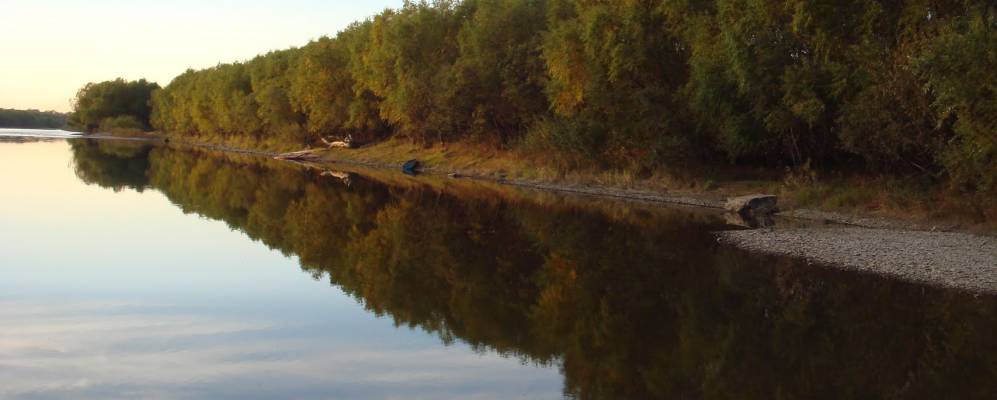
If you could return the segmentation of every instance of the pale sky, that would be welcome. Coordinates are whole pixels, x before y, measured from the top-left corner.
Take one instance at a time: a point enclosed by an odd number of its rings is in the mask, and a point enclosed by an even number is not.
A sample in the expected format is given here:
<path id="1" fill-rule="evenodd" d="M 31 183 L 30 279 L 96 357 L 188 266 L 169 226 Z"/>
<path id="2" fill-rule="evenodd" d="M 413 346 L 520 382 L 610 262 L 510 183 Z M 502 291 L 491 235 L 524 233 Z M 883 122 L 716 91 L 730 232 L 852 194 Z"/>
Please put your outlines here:
<path id="1" fill-rule="evenodd" d="M 206 68 L 220 63 L 245 60 L 267 51 L 300 46 L 323 35 L 333 35 L 354 21 L 365 19 L 388 7 L 398 8 L 404 0 L 176 0 L 170 1 L 130 0 L 0 0 L 0 108 L 33 109 L 70 111 L 70 100 L 83 84 L 122 77 L 131 80 L 145 78 L 164 86 L 187 68 Z"/>

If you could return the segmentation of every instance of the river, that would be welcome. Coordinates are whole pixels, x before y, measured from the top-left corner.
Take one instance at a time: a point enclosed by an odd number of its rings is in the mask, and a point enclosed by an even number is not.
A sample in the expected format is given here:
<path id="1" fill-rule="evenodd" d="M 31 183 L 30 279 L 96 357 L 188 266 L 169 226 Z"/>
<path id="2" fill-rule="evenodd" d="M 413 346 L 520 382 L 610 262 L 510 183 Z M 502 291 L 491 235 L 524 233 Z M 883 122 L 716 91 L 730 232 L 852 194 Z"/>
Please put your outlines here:
<path id="1" fill-rule="evenodd" d="M 251 156 L 216 153 L 137 142 L 68 138 L 60 133 L 0 129 L 0 399 L 212 398 L 377 399 L 617 399 L 706 398 L 754 399 L 989 398 L 997 389 L 997 298 L 817 266 L 791 258 L 756 255 L 718 244 L 712 232 L 732 228 L 715 212 L 554 194 L 433 176 L 412 177 L 394 171 L 313 168 Z"/>

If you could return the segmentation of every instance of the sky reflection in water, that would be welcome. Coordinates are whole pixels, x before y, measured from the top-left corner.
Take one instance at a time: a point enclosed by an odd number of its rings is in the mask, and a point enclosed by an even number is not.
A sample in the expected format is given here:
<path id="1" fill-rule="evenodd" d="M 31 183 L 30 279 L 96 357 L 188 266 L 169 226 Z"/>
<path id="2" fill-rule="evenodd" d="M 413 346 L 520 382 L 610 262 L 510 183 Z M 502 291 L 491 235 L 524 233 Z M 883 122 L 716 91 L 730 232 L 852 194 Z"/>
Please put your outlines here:
<path id="1" fill-rule="evenodd" d="M 184 214 L 157 191 L 111 190 L 85 185 L 74 175 L 68 143 L 60 141 L 0 145 L 0 273 L 0 398 L 384 398 L 402 395 L 409 398 L 559 398 L 562 384 L 556 367 L 539 368 L 488 352 L 479 352 L 460 342 L 445 347 L 436 336 L 417 329 L 396 328 L 391 319 L 367 313 L 354 299 L 300 271 L 296 257 L 285 257 L 219 222 Z"/>

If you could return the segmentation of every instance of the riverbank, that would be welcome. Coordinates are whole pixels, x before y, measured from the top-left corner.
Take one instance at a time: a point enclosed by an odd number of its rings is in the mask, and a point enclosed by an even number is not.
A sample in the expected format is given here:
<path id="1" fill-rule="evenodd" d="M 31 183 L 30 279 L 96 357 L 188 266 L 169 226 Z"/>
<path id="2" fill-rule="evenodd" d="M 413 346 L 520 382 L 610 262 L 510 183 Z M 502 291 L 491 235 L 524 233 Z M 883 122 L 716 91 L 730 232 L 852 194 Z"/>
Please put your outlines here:
<path id="1" fill-rule="evenodd" d="M 444 148 L 421 148 L 402 142 L 388 142 L 356 149 L 316 149 L 309 152 L 309 163 L 320 167 L 346 164 L 397 170 L 406 160 L 417 159 L 423 164 L 422 172 L 459 179 L 470 179 L 528 188 L 645 202 L 666 203 L 721 209 L 725 198 L 755 192 L 779 193 L 783 211 L 777 215 L 794 220 L 817 221 L 818 225 L 781 222 L 773 229 L 723 231 L 716 234 L 720 243 L 753 252 L 805 259 L 809 262 L 884 276 L 900 280 L 987 294 L 997 293 L 997 238 L 975 234 L 994 234 L 992 221 L 957 212 L 951 208 L 932 214 L 917 209 L 916 203 L 897 204 L 875 215 L 855 208 L 848 211 L 807 208 L 793 200 L 819 190 L 836 196 L 865 191 L 884 191 L 886 196 L 904 196 L 888 192 L 889 186 L 834 186 L 812 182 L 806 185 L 790 186 L 791 182 L 771 180 L 736 180 L 704 183 L 704 178 L 666 176 L 635 178 L 631 175 L 604 171 L 560 173 L 536 164 L 524 163 L 513 154 L 454 145 Z"/>
<path id="2" fill-rule="evenodd" d="M 969 234 L 960 225 L 929 226 L 915 219 L 889 218 L 855 212 L 845 213 L 795 207 L 783 211 L 775 229 L 726 231 L 717 234 L 722 243 L 755 252 L 802 258 L 820 264 L 874 273 L 904 280 L 956 288 L 973 292 L 997 293 L 997 238 Z M 407 146 L 403 143 L 388 143 L 351 150 L 312 149 L 302 163 L 337 176 L 336 172 L 377 168 L 386 175 L 410 182 L 434 182 L 445 187 L 454 187 L 475 182 L 578 194 L 591 197 L 643 202 L 680 204 L 713 209 L 718 209 L 735 185 L 727 185 L 696 192 L 695 188 L 682 190 L 642 189 L 640 180 L 629 186 L 586 183 L 586 179 L 595 180 L 601 176 L 576 174 L 561 181 L 522 178 L 528 171 L 501 166 L 516 166 L 507 155 L 496 155 L 490 158 L 471 158 L 467 149 L 450 147 L 451 154 Z M 274 157 L 278 152 L 247 149 L 158 137 L 172 145 L 254 156 Z M 409 157 L 423 161 L 422 171 L 429 177 L 415 179 L 400 174 L 401 163 Z M 959 233 L 925 232 L 943 229 Z M 97 136 L 101 140 L 115 137 Z M 820 221 L 816 225 L 805 221 Z M 765 187 L 762 181 L 756 187 Z"/>
<path id="3" fill-rule="evenodd" d="M 719 168 L 686 169 L 681 171 L 653 171 L 642 174 L 624 170 L 565 169 L 552 166 L 542 160 L 513 151 L 460 143 L 425 148 L 403 140 L 388 140 L 354 149 L 316 148 L 306 150 L 310 162 L 331 164 L 340 163 L 376 168 L 397 169 L 408 160 L 420 160 L 420 172 L 464 179 L 474 179 L 536 189 L 638 201 L 721 208 L 725 199 L 751 193 L 771 193 L 779 196 L 780 216 L 797 219 L 872 228 L 921 231 L 963 232 L 994 236 L 997 232 L 997 199 L 980 196 L 954 194 L 938 188 L 924 187 L 898 178 L 853 176 L 849 177 L 819 177 L 811 170 L 778 173 L 768 170 L 739 170 Z M 161 141 L 182 145 L 228 152 L 272 157 L 293 149 L 287 146 L 262 145 L 266 150 L 242 141 L 222 144 L 191 140 L 182 136 L 153 133 L 124 138 Z M 97 134 L 88 138 L 123 138 L 116 135 Z"/>
<path id="4" fill-rule="evenodd" d="M 927 188 L 895 178 L 873 177 L 818 177 L 813 171 L 774 172 L 770 170 L 737 170 L 730 168 L 689 168 L 679 171 L 651 171 L 643 174 L 622 170 L 568 169 L 553 167 L 542 160 L 512 151 L 505 151 L 465 144 L 454 144 L 424 148 L 399 139 L 354 149 L 314 149 L 315 162 L 350 163 L 374 167 L 399 168 L 406 160 L 417 159 L 422 163 L 424 172 L 475 179 L 490 180 L 512 185 L 590 195 L 719 208 L 727 198 L 753 193 L 768 193 L 778 195 L 781 215 L 793 218 L 875 228 L 935 231 L 952 231 L 992 235 L 997 233 L 997 199 L 948 193 L 938 188 Z"/>
<path id="5" fill-rule="evenodd" d="M 495 152 L 474 156 L 478 150 L 457 145 L 445 149 L 421 148 L 398 142 L 389 142 L 355 149 L 317 149 L 307 152 L 305 164 L 321 169 L 343 168 L 343 164 L 397 171 L 406 160 L 419 159 L 424 173 L 456 180 L 482 181 L 527 188 L 633 201 L 676 204 L 719 209 L 727 197 L 755 191 L 775 192 L 791 200 L 780 205 L 785 211 L 778 214 L 783 220 L 777 223 L 775 229 L 729 230 L 716 233 L 719 243 L 753 252 L 798 258 L 813 263 L 878 275 L 900 280 L 985 294 L 997 294 L 997 238 L 971 234 L 969 227 L 983 233 L 992 233 L 987 224 L 965 225 L 951 219 L 898 218 L 851 211 L 845 212 L 802 208 L 793 203 L 793 190 L 773 181 L 723 182 L 705 188 L 697 180 L 685 181 L 678 179 L 631 179 L 626 175 L 614 175 L 610 172 L 551 175 L 551 169 L 519 162 L 513 154 Z M 666 188 L 668 184 L 689 186 L 678 190 Z M 216 150 L 228 150 L 223 146 L 209 146 Z"/>

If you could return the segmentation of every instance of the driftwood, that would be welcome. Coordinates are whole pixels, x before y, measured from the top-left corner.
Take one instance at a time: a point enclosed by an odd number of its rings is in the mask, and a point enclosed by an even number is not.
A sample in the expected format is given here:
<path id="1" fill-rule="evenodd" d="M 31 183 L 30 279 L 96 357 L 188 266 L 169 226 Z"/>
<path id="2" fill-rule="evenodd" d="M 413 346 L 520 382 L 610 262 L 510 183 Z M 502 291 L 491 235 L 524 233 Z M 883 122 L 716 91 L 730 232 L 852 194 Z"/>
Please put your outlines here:
<path id="1" fill-rule="evenodd" d="M 353 139 L 352 135 L 347 135 L 344 139 L 340 140 L 329 140 L 324 137 L 320 138 L 323 144 L 330 148 L 356 148 L 361 144 Z"/>
<path id="2" fill-rule="evenodd" d="M 351 148 L 350 144 L 344 141 L 329 141 L 322 137 L 322 141 L 327 147 L 332 148 Z"/>
<path id="3" fill-rule="evenodd" d="M 753 228 L 767 227 L 773 225 L 774 221 L 772 215 L 778 211 L 777 202 L 777 197 L 772 195 L 755 194 L 753 195 L 742 196 L 727 199 L 724 207 L 729 212 L 727 216 L 727 222 L 733 225 L 738 225 Z"/>
<path id="4" fill-rule="evenodd" d="M 349 179 L 351 175 L 350 173 L 346 172 L 327 170 L 321 173 L 322 176 L 329 176 L 337 178 L 343 180 Z"/>
<path id="5" fill-rule="evenodd" d="M 304 150 L 300 151 L 279 154 L 273 158 L 277 160 L 294 161 L 315 161 L 320 159 L 320 157 L 309 150 Z"/>
<path id="6" fill-rule="evenodd" d="M 340 180 L 347 186 L 351 186 L 354 174 L 347 172 L 328 170 L 326 170 L 321 173 L 321 176 L 327 176 L 336 178 Z"/>

